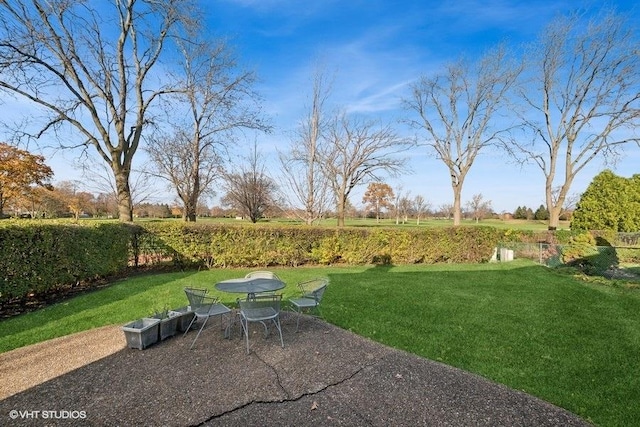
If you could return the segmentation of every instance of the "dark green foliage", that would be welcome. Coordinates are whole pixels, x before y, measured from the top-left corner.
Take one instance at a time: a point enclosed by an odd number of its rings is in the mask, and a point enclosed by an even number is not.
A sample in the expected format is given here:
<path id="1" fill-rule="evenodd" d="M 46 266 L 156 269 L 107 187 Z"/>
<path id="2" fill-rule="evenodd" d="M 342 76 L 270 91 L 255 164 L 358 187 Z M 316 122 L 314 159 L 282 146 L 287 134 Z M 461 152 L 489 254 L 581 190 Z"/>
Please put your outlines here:
<path id="1" fill-rule="evenodd" d="M 571 223 L 572 229 L 593 230 L 611 230 L 617 232 L 634 232 L 640 230 L 640 175 L 635 175 L 629 179 L 618 176 L 606 169 L 595 177 L 581 197 Z"/>
<path id="2" fill-rule="evenodd" d="M 526 214 L 524 208 L 520 206 L 519 205 L 513 213 L 514 220 L 515 219 L 526 219 Z"/>
<path id="3" fill-rule="evenodd" d="M 615 248 L 609 245 L 603 246 L 596 246 L 597 240 L 592 234 L 585 232 L 573 238 L 569 245 L 566 245 L 563 249 L 562 257 L 565 264 L 576 266 L 587 274 L 600 275 L 614 266 L 618 265 L 618 260 Z"/>
<path id="4" fill-rule="evenodd" d="M 441 228 L 317 227 L 258 224 L 249 226 L 224 224 L 151 221 L 133 225 L 86 222 L 82 225 L 33 223 L 29 224 L 4 224 L 0 229 L 0 268 L 4 273 L 0 287 L 0 301 L 48 291 L 55 288 L 123 272 L 130 265 L 172 264 L 181 267 L 220 268 L 347 264 L 351 265 L 390 264 L 480 263 L 489 261 L 496 246 L 510 247 L 512 243 L 563 245 L 572 244 L 563 253 L 571 262 L 579 258 L 591 268 L 602 271 L 618 259 L 605 254 L 595 257 L 596 246 L 589 243 L 590 254 L 571 239 L 580 234 L 573 231 L 538 232 L 477 226 Z M 601 233 L 596 235 L 598 246 L 609 245 L 618 246 L 616 233 Z M 620 261 L 638 259 L 638 252 L 619 252 Z"/>
<path id="5" fill-rule="evenodd" d="M 537 220 L 548 220 L 550 216 L 548 209 L 543 205 L 540 205 L 539 207 L 534 214 L 534 219 Z"/>
<path id="6" fill-rule="evenodd" d="M 0 228 L 0 269 L 3 273 L 0 285 L 0 301 L 35 293 L 47 291 L 58 286 L 92 279 L 120 272 L 127 267 L 129 256 L 130 230 L 126 226 L 119 224 L 102 224 L 85 226 L 34 223 L 27 226 L 21 225 L 9 225 Z"/>
<path id="7" fill-rule="evenodd" d="M 525 206 L 520 207 L 519 205 L 513 214 L 514 219 L 521 219 L 530 220 L 534 218 L 534 214 L 533 211 Z"/>

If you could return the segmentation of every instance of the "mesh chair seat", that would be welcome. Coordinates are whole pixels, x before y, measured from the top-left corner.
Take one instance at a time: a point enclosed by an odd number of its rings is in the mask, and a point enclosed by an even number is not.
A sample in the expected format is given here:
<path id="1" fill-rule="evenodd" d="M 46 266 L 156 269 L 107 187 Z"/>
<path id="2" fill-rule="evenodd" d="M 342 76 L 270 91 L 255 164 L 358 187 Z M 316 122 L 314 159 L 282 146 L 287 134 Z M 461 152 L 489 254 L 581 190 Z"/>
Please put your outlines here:
<path id="1" fill-rule="evenodd" d="M 225 314 L 230 313 L 231 310 L 223 304 L 215 302 L 211 304 L 206 304 L 193 310 L 193 305 L 192 310 L 196 316 L 212 316 L 221 315 Z M 209 300 L 218 301 L 212 298 Z"/>
<path id="2" fill-rule="evenodd" d="M 284 347 L 279 315 L 282 295 L 257 295 L 251 300 L 246 301 L 240 300 L 238 301 L 240 309 L 240 317 L 241 323 L 245 337 L 246 343 L 247 355 L 250 351 L 249 342 L 249 324 L 256 322 L 262 323 L 265 329 L 265 339 L 268 335 L 269 331 L 267 326 L 267 322 L 271 321 L 276 327 L 279 333 L 281 343 L 281 347 Z"/>
<path id="3" fill-rule="evenodd" d="M 243 315 L 248 321 L 252 321 L 254 322 L 270 320 L 275 318 L 278 316 L 278 312 L 272 307 L 262 307 L 250 308 L 245 306 L 242 311 Z"/>
<path id="4" fill-rule="evenodd" d="M 314 308 L 319 305 L 319 301 L 318 301 L 314 298 L 294 298 L 289 300 L 293 305 L 299 308 Z"/>

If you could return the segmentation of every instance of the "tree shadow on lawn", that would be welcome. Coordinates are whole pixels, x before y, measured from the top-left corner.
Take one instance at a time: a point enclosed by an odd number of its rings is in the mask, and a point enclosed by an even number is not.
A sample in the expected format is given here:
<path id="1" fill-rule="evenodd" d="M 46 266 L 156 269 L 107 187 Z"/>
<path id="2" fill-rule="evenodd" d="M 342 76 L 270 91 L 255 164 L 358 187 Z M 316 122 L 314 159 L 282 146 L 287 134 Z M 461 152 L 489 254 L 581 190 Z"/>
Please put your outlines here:
<path id="1" fill-rule="evenodd" d="M 101 307 L 109 305 L 125 300 L 129 300 L 150 290 L 159 287 L 176 280 L 186 278 L 199 272 L 195 271 L 181 271 L 158 274 L 158 272 L 153 272 L 116 279 L 101 286 L 92 288 L 79 293 L 64 294 L 60 293 L 55 300 L 46 300 L 38 309 L 30 311 L 41 319 L 39 323 L 22 315 L 26 312 L 0 320 L 0 336 L 7 336 L 11 334 L 17 334 L 33 328 L 35 324 L 42 324 L 60 320 L 78 313 L 95 310 L 99 311 Z M 139 317 L 149 316 L 149 312 L 141 313 Z M 102 326 L 107 324 L 98 322 L 93 326 Z"/>

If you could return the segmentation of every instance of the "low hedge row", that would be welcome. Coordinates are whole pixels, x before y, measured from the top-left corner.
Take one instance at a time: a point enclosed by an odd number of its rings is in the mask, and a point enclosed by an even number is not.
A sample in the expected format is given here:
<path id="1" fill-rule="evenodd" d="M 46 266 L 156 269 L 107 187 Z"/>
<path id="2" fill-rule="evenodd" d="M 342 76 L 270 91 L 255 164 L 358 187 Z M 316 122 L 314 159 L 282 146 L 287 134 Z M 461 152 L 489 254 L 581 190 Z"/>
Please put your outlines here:
<path id="1" fill-rule="evenodd" d="M 32 293 L 46 292 L 60 286 L 118 273 L 127 268 L 130 251 L 131 232 L 128 227 L 118 224 L 88 224 L 83 226 L 68 224 L 51 224 L 35 222 L 29 225 L 11 224 L 0 227 L 0 270 L 3 274 L 0 278 L 0 301 L 27 296 Z"/>
<path id="2" fill-rule="evenodd" d="M 439 228 L 335 228 L 258 224 L 249 226 L 245 225 L 170 222 L 166 221 L 142 222 L 133 225 L 86 221 L 81 224 L 36 222 L 5 222 L 0 227 L 0 270 L 3 274 L 0 281 L 0 301 L 48 291 L 62 285 L 67 285 L 123 272 L 131 265 L 151 265 L 169 262 L 182 267 L 244 267 L 295 266 L 309 264 L 361 264 L 470 263 L 487 262 L 491 257 L 495 247 L 509 241 L 562 243 L 571 240 L 575 233 L 567 232 L 547 233 L 505 230 L 482 226 Z"/>
<path id="3" fill-rule="evenodd" d="M 28 296 L 33 293 L 43 293 L 59 287 L 123 272 L 130 265 L 150 265 L 169 262 L 179 266 L 218 267 L 257 267 L 344 263 L 351 264 L 394 264 L 447 262 L 456 263 L 467 262 L 471 263 L 488 261 L 501 234 L 492 227 L 466 227 L 423 229 L 341 228 L 326 228 L 297 226 L 188 224 L 162 221 L 127 225 L 115 223 L 95 223 L 88 221 L 81 225 L 41 223 L 41 222 L 5 224 L 0 228 L 0 269 L 3 273 L 0 283 L 0 301 Z"/>
<path id="4" fill-rule="evenodd" d="M 341 263 L 354 264 L 387 263 L 392 264 L 451 262 L 481 262 L 489 260 L 501 234 L 492 227 L 465 227 L 422 229 L 348 228 L 305 227 L 299 226 L 255 226 L 150 222 L 139 225 L 143 231 L 136 236 L 137 240 L 134 245 L 138 250 L 138 264 L 172 259 L 178 265 L 195 264 L 210 268 L 217 267 L 264 267 L 278 265 L 330 264 Z"/>

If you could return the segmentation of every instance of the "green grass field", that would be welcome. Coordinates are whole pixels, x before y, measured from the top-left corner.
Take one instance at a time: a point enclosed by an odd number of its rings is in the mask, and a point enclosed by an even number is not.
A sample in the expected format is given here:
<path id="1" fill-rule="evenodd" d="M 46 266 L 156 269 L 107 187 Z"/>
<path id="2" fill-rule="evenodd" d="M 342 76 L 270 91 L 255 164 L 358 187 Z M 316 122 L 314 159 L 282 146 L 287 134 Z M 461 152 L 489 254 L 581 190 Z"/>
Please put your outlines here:
<path id="1" fill-rule="evenodd" d="M 396 224 L 395 219 L 383 219 L 379 221 L 369 218 L 347 218 L 344 223 L 348 227 L 378 227 L 401 228 L 426 228 L 453 227 L 453 220 L 445 219 L 435 219 L 431 218 L 421 219 L 418 225 L 415 219 L 411 219 L 405 223 Z M 546 221 L 530 220 L 514 220 L 486 219 L 481 221 L 469 220 L 462 220 L 461 226 L 491 226 L 501 229 L 540 231 L 547 231 L 548 225 Z M 265 218 L 253 225 L 249 220 L 229 218 L 198 217 L 197 223 L 229 224 L 253 226 L 285 224 L 286 225 L 305 225 L 301 220 L 282 218 Z M 15 224 L 31 224 L 35 222 L 70 223 L 75 223 L 75 219 L 8 219 L 0 222 L 0 226 Z M 182 218 L 136 218 L 136 222 L 157 221 L 183 222 Z M 325 227 L 337 227 L 337 221 L 334 217 L 320 221 L 317 225 Z M 101 219 L 85 218 L 78 221 L 118 222 L 118 219 Z M 561 221 L 558 230 L 569 230 L 571 224 L 567 221 Z"/>
<path id="2" fill-rule="evenodd" d="M 453 226 L 453 220 L 443 219 L 421 219 L 419 226 L 415 219 L 411 219 L 405 223 L 396 224 L 395 219 L 382 219 L 379 221 L 369 218 L 349 218 L 345 220 L 345 225 L 353 227 L 449 227 Z M 478 222 L 474 220 L 463 220 L 461 225 L 476 226 L 493 226 L 497 228 L 540 231 L 547 230 L 548 225 L 546 221 L 528 220 L 514 220 L 486 219 Z M 207 222 L 220 223 L 244 224 L 251 223 L 247 220 L 238 220 L 230 218 L 198 218 L 198 222 L 209 223 Z M 258 224 L 302 224 L 301 221 L 279 218 L 259 220 Z M 318 225 L 325 226 L 336 226 L 337 222 L 334 218 L 321 221 Z M 559 229 L 569 229 L 571 224 L 567 221 L 561 221 Z"/>
<path id="3" fill-rule="evenodd" d="M 283 293 L 286 298 L 296 294 L 295 282 L 318 276 L 329 276 L 331 283 L 323 301 L 322 314 L 327 321 L 379 342 L 476 373 L 516 389 L 525 391 L 569 410 L 600 426 L 628 426 L 640 419 L 640 318 L 640 290 L 622 283 L 601 281 L 597 284 L 525 261 L 472 265 L 438 265 L 287 268 L 273 270 L 288 284 Z M 145 316 L 166 305 L 172 308 L 186 305 L 183 286 L 212 287 L 216 281 L 245 275 L 247 269 L 178 272 L 131 277 L 117 282 L 106 288 L 85 294 L 44 309 L 0 322 L 0 352 L 58 336 L 110 324 L 121 324 Z M 231 305 L 236 296 L 213 291 Z"/>

